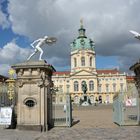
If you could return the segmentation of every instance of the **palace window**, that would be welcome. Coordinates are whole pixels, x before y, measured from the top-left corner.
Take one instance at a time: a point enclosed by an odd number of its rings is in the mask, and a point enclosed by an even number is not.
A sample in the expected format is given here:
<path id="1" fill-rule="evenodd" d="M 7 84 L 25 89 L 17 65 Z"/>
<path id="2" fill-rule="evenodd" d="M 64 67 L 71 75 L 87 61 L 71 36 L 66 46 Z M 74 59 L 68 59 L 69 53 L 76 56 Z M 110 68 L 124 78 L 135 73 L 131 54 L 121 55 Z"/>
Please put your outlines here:
<path id="1" fill-rule="evenodd" d="M 109 92 L 109 84 L 106 84 L 106 92 Z"/>
<path id="2" fill-rule="evenodd" d="M 100 83 L 98 87 L 98 92 L 101 93 L 101 91 L 102 85 Z"/>
<path id="3" fill-rule="evenodd" d="M 107 81 L 108 81 L 107 77 L 106 80 Z"/>
<path id="4" fill-rule="evenodd" d="M 78 81 L 75 81 L 74 84 L 74 91 L 79 91 L 79 86 Z"/>
<path id="5" fill-rule="evenodd" d="M 59 85 L 59 93 L 63 93 L 63 85 Z"/>
<path id="6" fill-rule="evenodd" d="M 124 86 L 123 88 L 124 84 L 122 82 L 120 85 L 120 91 L 123 92 L 123 90 Z"/>
<path id="7" fill-rule="evenodd" d="M 60 98 L 60 102 L 63 102 L 63 98 L 61 96 Z"/>
<path id="8" fill-rule="evenodd" d="M 90 66 L 92 66 L 92 57 L 90 57 Z"/>
<path id="9" fill-rule="evenodd" d="M 81 57 L 81 66 L 85 66 L 85 57 Z"/>
<path id="10" fill-rule="evenodd" d="M 116 85 L 117 84 L 113 83 L 113 92 L 116 92 Z"/>
<path id="11" fill-rule="evenodd" d="M 77 60 L 78 59 L 74 58 L 74 67 L 77 67 Z"/>
<path id="12" fill-rule="evenodd" d="M 89 91 L 93 91 L 94 89 L 94 82 L 93 81 L 89 81 Z"/>

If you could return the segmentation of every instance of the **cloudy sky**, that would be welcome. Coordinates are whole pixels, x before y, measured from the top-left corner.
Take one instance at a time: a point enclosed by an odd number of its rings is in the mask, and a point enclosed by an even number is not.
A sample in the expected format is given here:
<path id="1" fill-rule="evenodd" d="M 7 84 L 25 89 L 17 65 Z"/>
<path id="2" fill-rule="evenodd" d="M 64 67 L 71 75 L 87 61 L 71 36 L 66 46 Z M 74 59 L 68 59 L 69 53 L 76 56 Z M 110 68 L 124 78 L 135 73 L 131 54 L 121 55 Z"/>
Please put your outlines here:
<path id="1" fill-rule="evenodd" d="M 26 60 L 30 53 L 33 51 L 30 45 L 31 42 L 45 35 L 57 37 L 58 40 L 56 44 L 50 47 L 46 47 L 43 56 L 43 58 L 47 60 L 48 63 L 53 64 L 57 71 L 68 70 L 70 69 L 70 43 L 77 37 L 80 24 L 80 19 L 82 18 L 84 22 L 84 26 L 86 29 L 86 34 L 88 37 L 93 39 L 96 45 L 96 64 L 98 69 L 103 68 L 118 68 L 123 71 L 128 71 L 129 67 L 137 61 L 138 61 L 140 52 L 140 41 L 132 37 L 134 36 L 128 30 L 135 30 L 140 33 L 140 12 L 139 8 L 140 4 L 140 0 L 0 0 L 0 74 L 7 75 L 7 72 L 10 67 L 10 65 L 21 62 Z"/>

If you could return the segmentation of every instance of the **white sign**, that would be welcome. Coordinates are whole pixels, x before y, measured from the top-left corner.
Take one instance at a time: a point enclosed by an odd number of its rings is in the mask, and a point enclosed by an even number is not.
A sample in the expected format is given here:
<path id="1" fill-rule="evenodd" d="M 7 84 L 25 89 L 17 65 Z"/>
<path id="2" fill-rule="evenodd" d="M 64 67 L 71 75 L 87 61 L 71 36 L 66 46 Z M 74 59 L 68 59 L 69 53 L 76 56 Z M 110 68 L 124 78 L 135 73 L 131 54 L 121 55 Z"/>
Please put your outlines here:
<path id="1" fill-rule="evenodd" d="M 12 108 L 10 107 L 1 107 L 0 110 L 0 125 L 10 125 L 11 124 L 12 114 Z"/>
<path id="2" fill-rule="evenodd" d="M 132 100 L 132 106 L 136 106 L 137 104 L 137 99 L 135 98 L 130 99 Z"/>
<path id="3" fill-rule="evenodd" d="M 128 98 L 125 103 L 126 106 L 132 106 L 132 100 Z"/>

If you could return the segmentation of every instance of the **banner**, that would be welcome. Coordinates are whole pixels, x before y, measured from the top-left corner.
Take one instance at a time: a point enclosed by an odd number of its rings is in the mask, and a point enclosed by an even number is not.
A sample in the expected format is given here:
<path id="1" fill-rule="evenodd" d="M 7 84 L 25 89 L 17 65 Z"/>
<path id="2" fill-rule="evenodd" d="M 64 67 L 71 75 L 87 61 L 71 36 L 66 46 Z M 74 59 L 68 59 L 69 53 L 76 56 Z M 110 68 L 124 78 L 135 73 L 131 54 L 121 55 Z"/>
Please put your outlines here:
<path id="1" fill-rule="evenodd" d="M 1 107 L 0 110 L 0 125 L 10 125 L 11 124 L 12 114 L 12 108 L 10 107 Z"/>

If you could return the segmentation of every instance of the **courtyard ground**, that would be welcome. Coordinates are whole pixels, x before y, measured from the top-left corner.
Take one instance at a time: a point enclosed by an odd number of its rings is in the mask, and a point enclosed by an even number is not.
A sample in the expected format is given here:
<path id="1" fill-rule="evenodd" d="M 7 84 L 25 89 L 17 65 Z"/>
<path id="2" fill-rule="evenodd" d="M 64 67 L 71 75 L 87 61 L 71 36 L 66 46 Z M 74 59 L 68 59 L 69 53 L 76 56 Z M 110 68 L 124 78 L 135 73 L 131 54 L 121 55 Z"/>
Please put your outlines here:
<path id="1" fill-rule="evenodd" d="M 139 140 L 140 138 L 140 126 L 123 126 L 121 127 L 117 125 L 112 122 L 112 106 L 110 105 L 99 105 L 101 106 L 79 107 L 74 107 L 73 112 L 74 124 L 71 128 L 61 127 L 56 127 L 47 132 L 40 133 L 42 132 L 28 131 L 10 130 L 1 128 L 0 131 L 0 140 Z"/>

